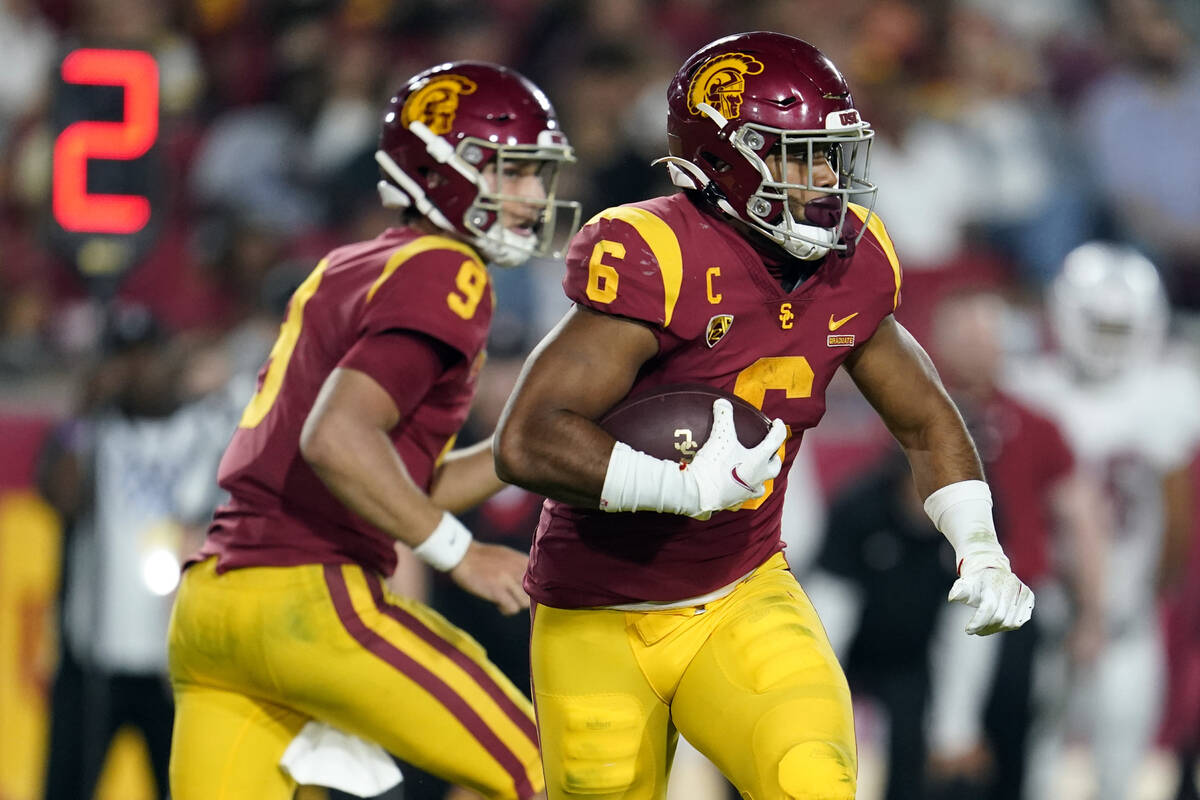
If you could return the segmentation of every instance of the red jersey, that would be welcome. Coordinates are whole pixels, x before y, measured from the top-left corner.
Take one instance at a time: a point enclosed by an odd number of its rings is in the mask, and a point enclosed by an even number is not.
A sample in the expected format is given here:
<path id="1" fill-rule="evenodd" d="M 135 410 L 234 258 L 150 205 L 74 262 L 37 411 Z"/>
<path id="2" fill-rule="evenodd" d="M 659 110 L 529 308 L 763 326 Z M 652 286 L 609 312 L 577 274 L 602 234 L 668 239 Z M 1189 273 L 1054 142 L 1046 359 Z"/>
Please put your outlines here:
<path id="1" fill-rule="evenodd" d="M 605 513 L 547 500 L 542 511 L 524 588 L 536 602 L 564 609 L 645 601 L 675 601 L 708 593 L 740 578 L 781 549 L 780 524 L 786 478 L 804 430 L 816 425 L 825 411 L 825 391 L 837 368 L 899 304 L 901 271 L 890 240 L 879 218 L 873 217 L 852 258 L 829 255 L 813 275 L 789 292 L 771 275 L 761 255 L 730 226 L 682 193 L 603 211 L 574 237 L 568 253 L 564 291 L 574 302 L 602 312 L 649 323 L 659 342 L 659 354 L 644 365 L 629 394 L 634 396 L 667 384 L 700 382 L 731 392 L 788 424 L 790 435 L 783 448 L 783 469 L 764 495 L 736 511 L 715 513 L 708 521 L 651 512 Z M 853 205 L 855 227 L 861 226 L 867 210 Z"/>
<path id="2" fill-rule="evenodd" d="M 454 239 L 424 235 L 405 228 L 388 230 L 375 239 L 333 250 L 293 294 L 279 337 L 259 377 L 259 385 L 219 466 L 218 481 L 232 496 L 216 513 L 199 556 L 217 555 L 219 570 L 249 566 L 353 562 L 386 575 L 395 570 L 394 540 L 347 509 L 328 490 L 299 452 L 302 427 L 322 385 L 358 340 L 392 331 L 414 331 L 444 343 L 462 356 L 441 375 L 417 405 L 389 434 L 415 484 L 428 490 L 437 460 L 451 445 L 469 410 L 495 301 L 486 269 L 474 250 Z M 395 386 L 395 374 L 378 378 L 382 386 Z M 390 366 L 403 372 L 403 362 Z"/>
<path id="3" fill-rule="evenodd" d="M 1030 586 L 1044 577 L 1049 568 L 1049 542 L 1054 528 L 1047 493 L 1074 469 L 1074 457 L 1061 432 L 1055 423 L 1003 393 L 996 393 L 982 409 L 977 418 L 967 410 L 970 426 L 993 496 L 995 516 L 1001 544 L 1010 560 L 1013 572 Z"/>

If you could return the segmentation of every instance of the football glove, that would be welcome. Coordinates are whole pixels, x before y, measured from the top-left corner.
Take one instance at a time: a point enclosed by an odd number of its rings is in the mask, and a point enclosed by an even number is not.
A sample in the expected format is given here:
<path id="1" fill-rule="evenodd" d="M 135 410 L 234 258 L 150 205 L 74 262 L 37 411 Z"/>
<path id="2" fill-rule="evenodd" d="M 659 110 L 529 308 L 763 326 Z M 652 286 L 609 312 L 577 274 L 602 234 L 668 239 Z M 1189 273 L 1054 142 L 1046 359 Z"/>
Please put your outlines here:
<path id="1" fill-rule="evenodd" d="M 964 630 L 969 634 L 983 635 L 1020 628 L 1031 618 L 1034 602 L 1033 592 L 1009 569 L 1008 560 L 1001 555 L 1001 559 L 975 558 L 961 559 L 960 576 L 951 589 L 948 596 L 949 601 L 962 603 L 977 609 Z"/>
<path id="2" fill-rule="evenodd" d="M 781 419 L 775 419 L 763 440 L 751 448 L 745 448 L 738 440 L 734 424 L 732 406 L 728 400 L 718 399 L 713 404 L 713 425 L 706 441 L 682 472 L 686 481 L 690 482 L 688 496 L 695 504 L 682 513 L 705 520 L 715 511 L 738 508 L 749 499 L 760 497 L 765 493 L 764 482 L 776 477 L 781 470 L 782 462 L 777 452 L 787 437 L 787 428 Z"/>
<path id="3" fill-rule="evenodd" d="M 965 628 L 968 634 L 984 635 L 1019 628 L 1030 619 L 1034 603 L 1033 593 L 1011 570 L 1009 562 L 998 542 L 991 511 L 992 503 L 990 489 L 982 480 L 968 480 L 949 484 L 930 494 L 924 505 L 926 513 L 954 547 L 959 577 L 950 590 L 948 601 L 963 603 L 977 609 Z"/>
<path id="4" fill-rule="evenodd" d="M 618 441 L 612 452 L 601 497 L 600 508 L 611 512 L 646 510 L 686 515 L 704 521 L 717 511 L 737 508 L 748 500 L 765 494 L 764 482 L 779 475 L 782 464 L 777 452 L 788 436 L 786 425 L 777 418 L 763 439 L 751 448 L 746 448 L 738 441 L 733 421 L 732 407 L 728 400 L 718 399 L 713 404 L 713 424 L 707 439 L 688 465 L 653 457 Z"/>

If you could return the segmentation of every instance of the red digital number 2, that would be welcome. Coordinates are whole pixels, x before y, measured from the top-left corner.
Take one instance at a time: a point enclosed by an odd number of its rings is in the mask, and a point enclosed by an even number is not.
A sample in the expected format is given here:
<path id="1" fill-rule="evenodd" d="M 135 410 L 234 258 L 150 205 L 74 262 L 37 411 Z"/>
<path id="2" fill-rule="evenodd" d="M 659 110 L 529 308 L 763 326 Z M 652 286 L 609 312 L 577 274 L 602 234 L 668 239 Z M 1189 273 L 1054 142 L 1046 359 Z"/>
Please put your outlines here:
<path id="1" fill-rule="evenodd" d="M 148 198 L 135 195 L 91 194 L 87 193 L 87 162 L 89 158 L 130 160 L 145 154 L 157 139 L 158 130 L 159 78 L 157 64 L 151 55 L 142 51 L 81 49 L 70 53 L 62 62 L 62 77 L 67 83 L 122 86 L 125 93 L 125 114 L 122 122 L 80 121 L 67 126 L 55 141 L 53 175 L 53 210 L 56 220 L 64 229 L 79 232 L 123 234 L 135 233 L 145 227 L 151 217 Z"/>

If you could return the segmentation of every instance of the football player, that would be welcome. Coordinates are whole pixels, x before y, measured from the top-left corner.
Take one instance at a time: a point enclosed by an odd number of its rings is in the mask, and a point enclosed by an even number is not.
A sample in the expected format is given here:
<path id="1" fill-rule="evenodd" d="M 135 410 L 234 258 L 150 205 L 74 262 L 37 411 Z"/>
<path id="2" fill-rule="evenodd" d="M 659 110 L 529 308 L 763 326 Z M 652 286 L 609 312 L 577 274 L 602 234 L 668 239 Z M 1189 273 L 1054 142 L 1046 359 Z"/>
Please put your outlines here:
<path id="1" fill-rule="evenodd" d="M 1004 381 L 1006 331 L 1011 312 L 1000 292 L 975 286 L 944 292 L 933 309 L 929 344 L 945 382 L 974 436 L 992 488 L 1001 540 L 1017 575 L 1036 590 L 1042 602 L 1038 622 L 1046 621 L 1046 597 L 1067 599 L 1075 610 L 1069 638 L 1072 663 L 1082 666 L 1092 662 L 1103 638 L 1104 570 L 1108 524 L 1103 489 L 1088 469 L 1079 467 L 1059 423 L 1010 393 Z M 930 795 L 937 797 L 969 796 L 983 800 L 1019 800 L 1027 772 L 1027 742 L 1034 719 L 1031 699 L 1040 625 L 1029 625 L 1010 636 L 981 639 L 958 635 L 966 608 L 951 605 L 939 616 L 928 660 L 934 675 L 927 724 L 930 746 Z"/>
<path id="2" fill-rule="evenodd" d="M 981 635 L 1019 627 L 1030 617 L 1033 595 L 1013 574 L 995 536 L 989 492 L 972 441 L 923 350 L 892 316 L 900 297 L 901 268 L 882 222 L 870 211 L 876 188 L 866 179 L 871 130 L 856 110 L 845 80 L 827 56 L 801 40 L 768 31 L 717 39 L 688 58 L 669 86 L 667 167 L 681 193 L 605 210 L 591 220 L 570 244 L 564 288 L 575 305 L 530 358 L 498 428 L 496 454 L 500 477 L 548 495 L 524 584 L 535 603 L 532 630 L 532 678 L 549 797 L 662 798 L 678 733 L 711 759 L 747 798 L 854 798 L 857 766 L 849 690 L 817 616 L 783 560 L 779 532 L 784 483 L 803 431 L 822 418 L 825 389 L 838 367 L 844 367 L 905 448 L 928 514 L 955 547 L 960 577 L 949 597 L 978 607 L 966 630 Z M 699 382 L 737 394 L 776 420 L 760 444 L 744 448 L 733 434 L 729 401 L 716 400 L 711 434 L 687 467 L 646 455 L 606 434 L 594 421 L 625 397 L 676 382 Z"/>
<path id="3" fill-rule="evenodd" d="M 1158 617 L 1158 598 L 1181 579 L 1192 531 L 1191 464 L 1200 443 L 1200 387 L 1194 365 L 1163 348 L 1171 309 L 1155 266 L 1131 247 L 1091 241 L 1070 252 L 1051 288 L 1047 310 L 1060 348 L 1058 354 L 1021 367 L 1016 376 L 1016 390 L 1059 422 L 1079 462 L 1102 482 L 1111 501 L 1113 525 L 1105 576 L 1103 645 L 1091 669 L 1069 678 L 1060 658 L 1044 661 L 1045 673 L 1061 679 L 1046 694 L 1040 739 L 1032 749 L 1030 797 L 1034 800 L 1058 796 L 1055 785 L 1065 736 L 1076 725 L 1089 741 L 1100 800 L 1126 798 L 1146 754 L 1153 743 L 1163 706 L 1165 678 L 1164 644 Z M 1053 626 L 1050 635 L 1063 635 L 1062 624 Z"/>
<path id="4" fill-rule="evenodd" d="M 231 497 L 215 514 L 205 542 L 183 577 L 170 628 L 170 667 L 177 708 L 170 773 L 173 798 L 290 799 L 298 776 L 279 765 L 294 738 L 314 720 L 371 743 L 435 775 L 495 798 L 530 798 L 543 787 L 530 702 L 487 659 L 481 646 L 430 609 L 387 592 L 383 580 L 395 568 L 397 540 L 464 588 L 513 614 L 529 605 L 520 583 L 528 556 L 509 548 L 479 543 L 452 515 L 498 490 L 489 441 L 463 451 L 450 450 L 471 402 L 493 311 L 493 291 L 485 261 L 511 267 L 548 248 L 561 213 L 578 209 L 554 197 L 559 166 L 575 160 L 552 107 L 539 88 L 512 70 L 488 63 L 447 63 L 414 76 L 392 99 L 383 118 L 378 152 L 382 202 L 402 211 L 404 222 L 373 239 L 333 250 L 294 293 L 276 343 L 220 466 L 219 481 Z"/>

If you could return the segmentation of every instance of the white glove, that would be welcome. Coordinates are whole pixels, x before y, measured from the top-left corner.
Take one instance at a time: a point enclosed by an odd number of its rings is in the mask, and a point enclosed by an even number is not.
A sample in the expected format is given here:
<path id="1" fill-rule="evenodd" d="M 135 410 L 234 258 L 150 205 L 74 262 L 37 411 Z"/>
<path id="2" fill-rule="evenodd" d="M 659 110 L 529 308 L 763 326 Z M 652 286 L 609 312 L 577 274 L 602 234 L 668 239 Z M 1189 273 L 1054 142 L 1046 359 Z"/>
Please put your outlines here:
<path id="1" fill-rule="evenodd" d="M 607 511 L 651 510 L 685 515 L 706 521 L 715 511 L 737 508 L 750 499 L 764 495 L 764 482 L 774 478 L 780 473 L 782 464 L 777 452 L 787 437 L 787 426 L 777 418 L 761 442 L 750 448 L 743 447 L 736 437 L 731 403 L 719 398 L 713 405 L 713 424 L 707 440 L 688 465 L 655 458 L 619 442 L 614 446 L 601 495 L 600 508 Z"/>
<path id="2" fill-rule="evenodd" d="M 985 635 L 1019 628 L 1030 619 L 1034 603 L 1033 592 L 1012 573 L 1009 562 L 997 540 L 991 512 L 992 503 L 990 489 L 982 480 L 968 480 L 949 484 L 932 493 L 925 501 L 925 510 L 935 525 L 954 546 L 959 577 L 952 587 L 948 596 L 949 602 L 960 602 L 977 609 L 966 626 L 967 634 Z"/>
<path id="3" fill-rule="evenodd" d="M 683 471 L 686 478 L 694 481 L 698 498 L 696 510 L 700 513 L 686 512 L 690 516 L 706 520 L 714 511 L 737 508 L 750 499 L 762 496 L 765 491 L 764 482 L 774 478 L 781 472 L 782 462 L 777 452 L 787 437 L 787 428 L 781 419 L 775 419 L 765 437 L 753 448 L 747 449 L 738 440 L 734 424 L 732 406 L 728 400 L 718 398 L 713 405 L 713 424 L 707 440 Z"/>
<path id="4" fill-rule="evenodd" d="M 983 635 L 1018 629 L 1030 619 L 1034 605 L 1034 594 L 1009 568 L 1008 560 L 1002 556 L 1002 562 L 997 560 L 990 563 L 986 557 L 961 559 L 960 578 L 953 584 L 948 596 L 949 602 L 959 602 L 977 609 L 964 630 L 969 634 Z"/>

